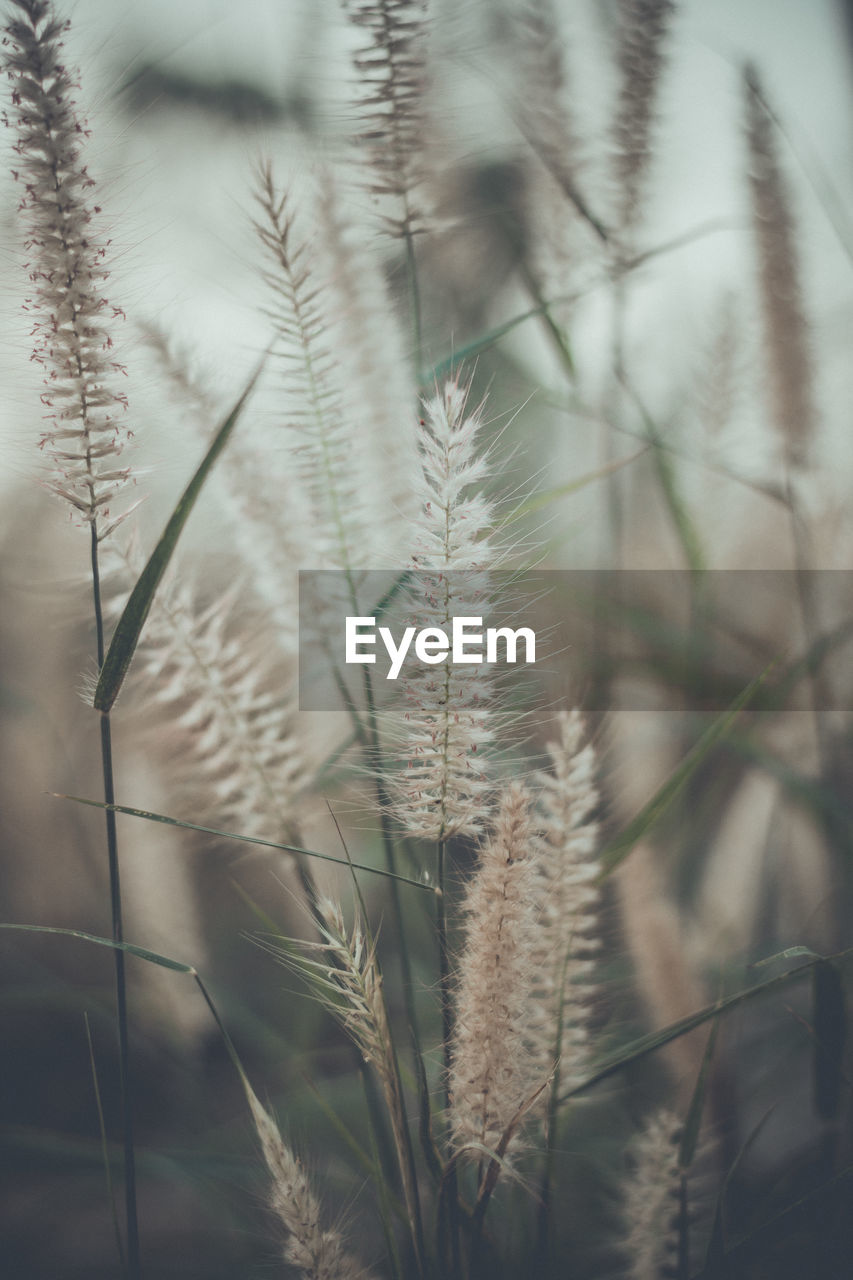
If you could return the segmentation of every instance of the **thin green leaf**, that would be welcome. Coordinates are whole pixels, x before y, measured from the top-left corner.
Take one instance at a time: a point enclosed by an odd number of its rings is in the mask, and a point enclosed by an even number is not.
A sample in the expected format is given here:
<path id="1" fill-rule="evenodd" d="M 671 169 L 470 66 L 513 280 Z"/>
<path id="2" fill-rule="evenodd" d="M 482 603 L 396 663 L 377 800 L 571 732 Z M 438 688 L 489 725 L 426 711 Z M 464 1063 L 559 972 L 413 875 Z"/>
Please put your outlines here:
<path id="1" fill-rule="evenodd" d="M 800 681 L 819 674 L 826 658 L 837 648 L 847 643 L 853 635 L 853 619 L 848 619 L 835 629 L 820 636 L 809 646 L 805 653 L 794 660 L 780 675 L 778 683 L 778 693 L 780 700 L 784 700 Z"/>
<path id="2" fill-rule="evenodd" d="M 558 298 L 520 314 L 489 331 L 480 338 L 461 348 L 432 367 L 422 380 L 424 385 L 439 382 L 460 365 L 469 361 L 494 345 L 505 335 L 529 320 L 541 316 L 544 310 L 555 302 L 571 302 L 576 300 L 576 295 L 570 295 L 564 298 Z"/>
<path id="3" fill-rule="evenodd" d="M 417 1084 L 419 1108 L 419 1137 L 427 1167 L 437 1186 L 441 1183 L 443 1172 L 442 1162 L 433 1136 L 432 1125 L 432 1115 L 429 1088 L 423 1054 L 417 1049 L 414 1056 Z"/>
<path id="4" fill-rule="evenodd" d="M 727 735 L 740 713 L 754 697 L 767 678 L 772 668 L 772 664 L 747 686 L 731 706 L 714 721 L 685 756 L 682 762 L 622 832 L 605 846 L 601 856 L 602 871 L 599 879 L 605 879 L 624 859 L 637 842 L 647 834 L 661 819 L 696 770 L 720 741 Z"/>
<path id="5" fill-rule="evenodd" d="M 633 1063 L 660 1049 L 670 1042 L 687 1034 L 708 1021 L 744 1003 L 765 995 L 807 975 L 815 963 L 823 962 L 822 957 L 787 971 L 768 981 L 738 992 L 679 1020 L 662 1030 L 642 1036 L 603 1064 L 583 1082 L 565 1093 L 561 1101 L 581 1093 Z M 835 962 L 841 962 L 853 954 L 852 948 L 826 958 Z"/>
<path id="6" fill-rule="evenodd" d="M 149 811 L 145 811 L 122 805 L 108 805 L 103 802 L 62 793 L 51 793 L 56 798 L 71 800 L 87 806 L 110 810 L 122 814 L 232 840 L 315 858 L 358 870 L 394 879 L 435 894 L 434 886 L 383 869 L 352 862 L 340 858 L 299 847 L 212 828 Z"/>
<path id="7" fill-rule="evenodd" d="M 679 1149 L 679 1165 L 682 1171 L 688 1171 L 694 1158 L 699 1135 L 707 1083 L 719 1028 L 719 1020 L 714 1018 L 686 1118 Z"/>
<path id="8" fill-rule="evenodd" d="M 622 383 L 642 417 L 646 437 L 652 447 L 655 469 L 662 492 L 670 512 L 688 566 L 693 573 L 700 573 L 705 568 L 705 559 L 700 540 L 678 487 L 671 454 L 664 446 L 664 437 L 653 418 L 632 386 L 623 378 Z"/>
<path id="9" fill-rule="evenodd" d="M 84 1019 L 95 1103 L 97 1112 L 101 1151 L 107 1197 L 122 1274 L 127 1276 L 127 1265 L 112 1180 L 111 1165 L 100 1089 L 93 1043 L 88 1013 L 84 1011 Z"/>
<path id="10" fill-rule="evenodd" d="M 316 1084 L 306 1073 L 302 1072 L 301 1078 L 314 1097 L 320 1109 L 351 1152 L 364 1172 L 369 1176 L 378 1180 L 380 1176 L 376 1165 L 338 1114 L 321 1092 Z M 402 1221 L 405 1221 L 405 1211 L 400 1201 L 395 1200 L 395 1211 Z"/>
<path id="11" fill-rule="evenodd" d="M 280 933 L 280 926 L 255 900 L 236 880 L 232 879 L 231 884 L 233 889 L 249 908 L 266 930 L 276 936 Z"/>
<path id="12" fill-rule="evenodd" d="M 730 1185 L 745 1156 L 754 1145 L 779 1103 L 774 1103 L 759 1120 L 747 1136 L 737 1153 L 726 1175 L 718 1196 L 711 1237 L 708 1243 L 702 1276 L 707 1272 L 713 1274 L 713 1268 L 722 1266 L 727 1244 L 727 1225 L 726 1202 Z"/>
<path id="13" fill-rule="evenodd" d="M 502 323 L 444 359 L 423 374 L 421 381 L 423 385 L 441 381 L 459 365 L 472 359 L 494 345 L 504 336 L 529 320 L 537 318 L 556 305 L 571 305 L 609 284 L 612 278 L 611 271 L 607 270 L 594 278 L 587 286 L 570 294 L 556 296 Z M 622 263 L 620 268 L 621 274 L 625 275 L 655 258 L 675 251 L 713 234 L 735 230 L 747 230 L 746 223 L 723 218 L 706 221 L 673 238 L 642 252 Z"/>
<path id="14" fill-rule="evenodd" d="M 105 713 L 110 711 L 126 676 L 157 588 L 175 549 L 180 535 L 206 479 L 238 420 L 260 374 L 263 359 L 235 404 L 218 429 L 206 454 L 183 493 L 150 558 L 131 593 L 114 633 L 100 674 L 93 701 L 96 709 Z"/>
<path id="15" fill-rule="evenodd" d="M 803 957 L 812 960 L 822 959 L 819 955 L 806 946 L 797 945 L 788 948 L 753 963 L 750 967 L 756 969 L 766 967 L 778 961 Z"/>
<path id="16" fill-rule="evenodd" d="M 758 1243 L 763 1240 L 772 1239 L 778 1243 L 785 1233 L 792 1234 L 799 1229 L 813 1230 L 813 1224 L 819 1220 L 818 1214 L 829 1203 L 846 1207 L 849 1203 L 850 1190 L 846 1184 L 853 1183 L 853 1164 L 829 1178 L 814 1190 L 790 1204 L 755 1229 L 735 1237 L 725 1253 L 727 1268 L 724 1275 L 728 1279 L 739 1255 L 752 1253 Z"/>
<path id="17" fill-rule="evenodd" d="M 410 570 L 404 570 L 397 576 L 392 584 L 372 608 L 372 614 L 378 618 L 382 617 L 403 588 L 407 585 L 414 572 Z"/>
<path id="18" fill-rule="evenodd" d="M 587 486 L 607 477 L 615 472 L 637 460 L 645 454 L 650 446 L 646 445 L 636 452 L 624 458 L 617 459 L 602 467 L 579 477 L 567 483 L 534 495 L 514 510 L 513 516 L 523 516 L 536 512 L 562 498 L 570 496 Z"/>
<path id="19" fill-rule="evenodd" d="M 120 950 L 146 961 L 174 971 L 196 976 L 196 970 L 192 967 L 147 949 L 125 942 L 119 942 L 82 931 L 64 928 L 0 922 L 0 929 L 59 935 L 76 938 L 114 949 Z"/>

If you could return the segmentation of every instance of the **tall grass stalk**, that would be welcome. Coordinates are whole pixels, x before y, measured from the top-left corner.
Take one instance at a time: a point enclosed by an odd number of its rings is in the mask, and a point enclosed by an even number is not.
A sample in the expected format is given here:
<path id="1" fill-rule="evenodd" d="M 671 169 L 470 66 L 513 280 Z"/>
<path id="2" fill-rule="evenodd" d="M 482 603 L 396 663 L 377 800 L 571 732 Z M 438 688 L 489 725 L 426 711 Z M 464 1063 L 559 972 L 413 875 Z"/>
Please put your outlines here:
<path id="1" fill-rule="evenodd" d="M 98 240 L 90 194 L 94 184 L 81 157 L 87 129 L 75 110 L 75 80 L 63 61 L 63 37 L 68 25 L 57 17 L 49 0 L 12 0 L 17 15 L 6 25 L 5 67 L 11 81 L 22 193 L 20 211 L 28 229 L 34 318 L 35 362 L 44 370 L 43 404 L 50 410 L 42 443 L 55 464 L 50 486 L 73 507 L 88 527 L 98 670 L 106 657 L 99 547 L 128 513 L 111 515 L 111 506 L 129 479 L 129 470 L 116 462 L 128 433 L 121 421 L 127 399 L 115 384 L 125 371 L 111 356 L 115 323 L 122 313 L 101 293 L 108 276 L 106 250 Z M 116 947 L 114 955 L 122 1103 L 128 1272 L 132 1280 L 140 1276 L 132 1095 L 124 951 Z M 105 812 L 113 941 L 123 942 L 122 900 L 115 811 L 108 807 Z M 100 713 L 100 744 L 105 805 L 115 804 L 110 715 Z"/>

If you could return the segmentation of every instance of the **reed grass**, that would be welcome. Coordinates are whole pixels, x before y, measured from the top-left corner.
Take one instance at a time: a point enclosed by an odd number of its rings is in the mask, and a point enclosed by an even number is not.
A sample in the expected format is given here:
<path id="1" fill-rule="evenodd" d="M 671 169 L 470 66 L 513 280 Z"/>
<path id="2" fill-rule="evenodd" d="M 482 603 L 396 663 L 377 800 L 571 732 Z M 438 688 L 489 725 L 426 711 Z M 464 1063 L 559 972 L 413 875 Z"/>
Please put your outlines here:
<path id="1" fill-rule="evenodd" d="M 563 10 L 550 0 L 519 0 L 495 27 L 514 74 L 502 82 L 518 193 L 502 204 L 495 170 L 435 160 L 452 101 L 443 14 L 411 0 L 348 0 L 339 34 L 353 46 L 343 147 L 328 145 L 314 169 L 279 154 L 275 135 L 244 164 L 245 257 L 268 350 L 248 383 L 230 375 L 226 411 L 162 322 L 135 316 L 162 403 L 202 452 L 158 541 L 132 513 L 121 310 L 105 297 L 110 256 L 75 75 L 65 64 L 66 20 L 53 0 L 8 0 L 4 55 L 35 364 L 40 376 L 45 485 L 70 506 L 76 549 L 91 571 L 102 797 L 62 795 L 105 813 L 111 937 L 83 916 L 70 928 L 33 918 L 3 928 L 112 948 L 115 967 L 116 1069 L 86 1017 L 85 1073 L 96 1100 L 89 1159 L 126 1193 L 113 1251 L 90 1275 L 208 1274 L 214 1280 L 277 1270 L 311 1280 L 659 1277 L 765 1276 L 779 1238 L 820 1267 L 850 1234 L 843 1212 L 850 1171 L 844 910 L 822 935 L 783 880 L 767 872 L 796 808 L 807 816 L 815 856 L 786 852 L 815 901 L 849 891 L 848 716 L 828 728 L 820 712 L 840 687 L 847 604 L 832 631 L 810 596 L 813 549 L 825 534 L 800 494 L 818 472 L 821 385 L 779 128 L 754 67 L 742 72 L 748 162 L 738 180 L 751 209 L 755 327 L 764 337 L 766 405 L 783 476 L 750 474 L 715 453 L 737 426 L 747 326 L 708 321 L 715 371 L 694 396 L 715 448 L 678 434 L 682 374 L 669 399 L 650 393 L 628 326 L 643 275 L 691 246 L 692 234 L 656 246 L 646 227 L 668 60 L 677 58 L 678 6 L 649 0 L 619 0 L 610 52 L 613 88 L 597 134 L 575 105 L 581 52 L 566 46 Z M 349 679 L 332 635 L 343 614 L 437 632 L 515 605 L 521 579 L 583 553 L 559 533 L 589 495 L 615 567 L 675 562 L 689 581 L 689 621 L 674 622 L 672 598 L 605 601 L 602 583 L 586 611 L 558 581 L 545 605 L 587 629 L 588 677 L 577 675 L 575 638 L 522 689 L 495 667 L 422 659 L 386 683 L 371 663 Z M 692 466 L 767 510 L 770 544 L 786 521 L 806 651 L 781 655 L 775 617 L 741 626 L 705 566 L 722 562 L 688 482 Z M 216 919 L 207 938 L 214 985 L 198 976 L 207 956 L 172 959 L 144 936 L 147 904 L 133 901 L 134 942 L 126 940 L 117 816 L 144 849 L 164 828 L 191 847 L 199 909 Z M 129 1026 L 126 961 L 196 980 L 213 1038 L 169 1038 L 143 1001 Z M 482 298 L 458 303 L 459 334 L 449 300 L 475 277 L 447 195 L 455 180 L 480 194 L 463 216 L 505 253 L 507 281 L 481 280 Z M 206 1242 L 171 1228 L 163 1262 L 153 1187 L 168 1178 L 210 1201 Z M 721 923 L 702 914 L 733 835 L 754 867 L 755 896 Z M 561 474 L 570 427 L 599 429 L 606 453 L 576 479 Z M 339 705 L 313 713 L 300 704 L 299 669 L 316 650 Z M 778 788 L 775 823 L 756 836 L 744 796 L 760 770 Z M 619 702 L 633 680 L 657 714 L 651 747 Z M 612 299 L 593 375 L 584 327 L 596 290 Z M 157 804 L 130 795 L 141 757 L 156 777 Z M 178 1154 L 151 1118 L 158 1108 L 187 1126 Z M 815 751 L 789 711 L 806 680 Z M 255 1220 L 239 1182 L 255 1182 L 274 1222 Z M 789 1141 L 783 1122 L 807 1104 L 816 1112 Z M 615 617 L 630 640 L 622 653 L 603 626 Z M 194 1167 L 189 1151 L 208 1128 L 217 1135 Z M 296 571 L 310 571 L 302 613 Z M 189 545 L 188 523 L 215 551 Z M 791 966 L 762 979 L 755 963 Z M 131 1071 L 132 1039 L 147 1065 Z M 233 1261 L 220 1242 L 241 1238 Z M 694 1197 L 697 1170 L 711 1190 Z"/>

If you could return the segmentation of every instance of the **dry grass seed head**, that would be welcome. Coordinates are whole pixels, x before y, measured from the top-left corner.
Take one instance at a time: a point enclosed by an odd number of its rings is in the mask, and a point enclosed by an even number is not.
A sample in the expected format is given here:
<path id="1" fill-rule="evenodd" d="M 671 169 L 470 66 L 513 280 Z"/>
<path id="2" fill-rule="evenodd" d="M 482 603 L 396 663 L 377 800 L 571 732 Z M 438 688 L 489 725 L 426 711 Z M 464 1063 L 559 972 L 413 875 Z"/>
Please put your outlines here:
<path id="1" fill-rule="evenodd" d="M 746 67 L 744 78 L 750 186 L 754 232 L 758 255 L 760 301 L 763 317 L 765 357 L 772 421 L 779 434 L 788 465 L 803 465 L 815 428 L 812 363 L 800 275 L 800 264 L 790 194 L 779 160 L 774 127 L 755 67 Z"/>
<path id="2" fill-rule="evenodd" d="M 407 597 L 419 628 L 440 628 L 449 633 L 454 617 L 483 615 L 488 607 L 491 589 L 489 569 L 498 557 L 494 542 L 495 506 L 481 491 L 491 471 L 488 454 L 479 447 L 481 409 L 467 410 L 468 389 L 457 381 L 449 381 L 425 405 L 425 416 L 420 422 L 421 474 L 417 495 L 421 511 L 412 528 L 414 578 Z M 495 708 L 490 672 L 486 666 L 457 665 L 447 661 L 438 666 L 417 665 L 404 682 L 403 742 L 400 749 L 408 765 L 394 781 L 394 813 L 408 834 L 441 842 L 455 835 L 480 833 L 490 811 L 489 794 L 491 786 L 484 773 L 483 755 L 495 735 Z"/>
<path id="3" fill-rule="evenodd" d="M 537 1066 L 526 1051 L 532 972 L 532 943 L 537 923 L 533 820 L 530 795 L 524 786 L 514 782 L 504 790 L 491 834 L 482 844 L 478 866 L 465 898 L 465 943 L 459 959 L 456 998 L 456 1021 L 450 1077 L 451 1127 L 455 1150 L 482 1160 L 483 1148 L 497 1153 L 542 1081 L 536 1074 Z M 516 1131 L 506 1154 L 519 1144 Z"/>
<path id="4" fill-rule="evenodd" d="M 99 239 L 95 223 L 101 211 L 91 194 L 95 185 L 82 158 L 88 130 L 75 105 L 77 82 L 64 61 L 63 40 L 68 24 L 57 18 L 48 0 L 12 0 L 13 17 L 5 27 L 3 66 L 12 85 L 12 116 L 3 118 L 17 133 L 14 149 L 20 167 L 12 171 L 24 191 L 18 207 L 27 228 L 28 273 L 33 292 L 24 307 L 33 314 L 34 360 L 44 371 L 43 405 L 48 409 L 41 445 L 54 462 L 50 487 L 79 511 L 102 541 L 126 515 L 111 516 L 111 505 L 127 482 L 131 472 L 116 461 L 130 435 L 122 420 L 128 402 L 118 383 L 125 369 L 113 356 L 113 332 L 123 313 L 102 292 L 109 276 L 106 263 L 108 244 Z"/>
<path id="5" fill-rule="evenodd" d="M 651 160 L 657 91 L 664 64 L 664 45 L 676 7 L 672 0 L 620 0 L 618 11 L 617 56 L 620 73 L 620 89 L 613 130 L 616 147 L 614 167 L 618 187 L 617 221 L 624 233 L 633 229 L 639 218 L 644 179 Z"/>

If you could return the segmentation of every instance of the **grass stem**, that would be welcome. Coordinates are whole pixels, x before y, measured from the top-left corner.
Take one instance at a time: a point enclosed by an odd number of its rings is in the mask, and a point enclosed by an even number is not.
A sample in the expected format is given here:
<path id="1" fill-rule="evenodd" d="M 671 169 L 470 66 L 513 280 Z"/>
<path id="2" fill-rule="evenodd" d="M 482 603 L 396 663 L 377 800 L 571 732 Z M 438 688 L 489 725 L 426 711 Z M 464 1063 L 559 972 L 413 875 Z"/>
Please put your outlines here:
<path id="1" fill-rule="evenodd" d="M 118 946 L 114 951 L 115 982 L 121 1089 L 128 1274 L 131 1280 L 140 1280 L 141 1272 L 139 1242 L 133 1121 L 124 951 Z M 116 819 L 115 800 L 110 717 L 109 712 L 101 712 L 100 717 L 100 736 L 110 891 L 112 937 L 115 943 L 123 943 L 122 905 Z M 99 672 L 103 666 L 105 650 L 97 523 L 94 519 L 91 523 L 91 564 L 97 653 Z"/>

